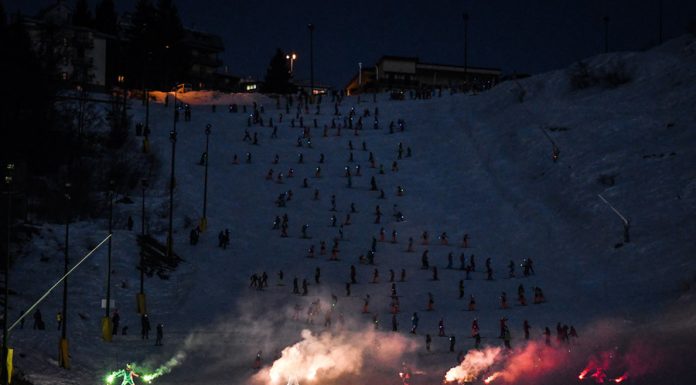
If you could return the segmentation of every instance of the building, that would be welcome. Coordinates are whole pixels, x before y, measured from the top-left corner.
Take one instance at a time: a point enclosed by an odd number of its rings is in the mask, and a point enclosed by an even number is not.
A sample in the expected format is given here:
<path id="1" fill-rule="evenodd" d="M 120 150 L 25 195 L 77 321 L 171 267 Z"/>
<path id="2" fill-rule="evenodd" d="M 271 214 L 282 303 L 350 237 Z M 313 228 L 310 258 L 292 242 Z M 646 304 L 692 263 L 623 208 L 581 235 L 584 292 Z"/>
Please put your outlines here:
<path id="1" fill-rule="evenodd" d="M 107 43 L 115 38 L 92 29 L 73 25 L 72 20 L 73 10 L 63 1 L 59 1 L 51 6 L 41 11 L 33 18 L 24 18 L 23 22 L 31 39 L 34 49 L 42 59 L 49 62 L 50 66 L 55 68 L 56 79 L 69 86 L 76 85 L 98 87 L 105 87 L 107 83 Z"/>
<path id="2" fill-rule="evenodd" d="M 469 67 L 441 64 L 423 63 L 416 57 L 382 56 L 373 67 L 362 67 L 346 86 L 346 90 L 349 95 L 364 92 L 380 92 L 392 90 L 398 90 L 432 88 L 457 88 L 481 90 L 491 88 L 499 82 L 501 74 L 501 70 L 492 68 Z"/>
<path id="3" fill-rule="evenodd" d="M 185 55 L 190 59 L 190 65 L 186 72 L 185 81 L 192 84 L 198 89 L 206 89 L 217 88 L 218 82 L 225 81 L 224 87 L 230 87 L 230 78 L 219 74 L 219 70 L 223 65 L 223 61 L 217 56 L 224 51 L 224 44 L 222 38 L 218 35 L 186 28 L 185 28 L 183 37 L 179 43 L 185 51 Z"/>

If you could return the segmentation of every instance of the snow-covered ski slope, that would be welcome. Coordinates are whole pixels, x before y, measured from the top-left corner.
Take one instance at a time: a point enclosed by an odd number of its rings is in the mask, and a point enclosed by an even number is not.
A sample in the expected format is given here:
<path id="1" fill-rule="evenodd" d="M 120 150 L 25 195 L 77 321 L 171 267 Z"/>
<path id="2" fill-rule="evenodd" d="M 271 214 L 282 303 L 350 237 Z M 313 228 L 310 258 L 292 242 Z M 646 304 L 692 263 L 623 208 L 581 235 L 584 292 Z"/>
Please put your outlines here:
<path id="1" fill-rule="evenodd" d="M 484 345 L 503 346 L 498 336 L 498 319 L 507 316 L 514 348 L 523 345 L 522 322 L 530 321 L 533 340 L 541 341 L 544 325 L 555 333 L 556 322 L 576 326 L 585 355 L 604 348 L 605 325 L 626 334 L 658 340 L 670 330 L 681 337 L 669 346 L 679 352 L 695 352 L 685 344 L 694 341 L 693 291 L 679 288 L 694 283 L 696 215 L 696 43 L 693 37 L 681 37 L 647 52 L 604 54 L 587 60 L 590 69 L 615 68 L 620 61 L 632 80 L 617 87 L 596 86 L 572 91 L 567 69 L 503 83 L 480 95 L 443 93 L 426 100 L 391 101 L 388 94 L 345 98 L 336 117 L 329 97 L 323 98 L 319 115 L 313 105 L 303 117 L 306 126 L 319 125 L 311 130 L 311 148 L 296 146 L 303 129 L 289 126 L 297 111 L 297 98 L 289 115 L 270 98 L 254 94 L 222 95 L 191 93 L 181 97 L 192 106 L 192 121 L 177 123 L 175 208 L 174 213 L 175 252 L 185 260 L 168 280 L 148 276 L 144 285 L 153 329 L 147 342 L 140 339 L 140 317 L 135 311 L 135 296 L 139 289 L 138 251 L 134 236 L 140 231 L 140 190 L 129 192 L 134 204 L 117 204 L 112 291 L 128 334 L 105 344 L 100 338 L 101 299 L 105 297 L 106 249 L 100 250 L 71 276 L 68 325 L 72 370 L 57 368 L 59 335 L 54 320 L 61 303 L 60 289 L 40 306 L 48 327 L 45 331 L 32 330 L 32 318 L 10 334 L 16 365 L 36 385 L 100 383 L 102 376 L 130 362 L 153 369 L 170 361 L 172 372 L 153 381 L 162 384 L 236 384 L 250 382 L 255 354 L 262 350 L 262 364 L 269 368 L 282 349 L 300 340 L 300 329 L 325 330 L 323 310 L 312 326 L 306 323 L 308 305 L 319 297 L 326 311 L 334 293 L 338 298 L 331 328 L 338 336 L 338 313 L 346 319 L 343 329 L 359 333 L 335 343 L 337 347 L 369 340 L 375 313 L 381 330 L 391 334 L 389 269 L 395 270 L 400 306 L 397 316 L 400 338 L 383 350 L 394 360 L 367 360 L 334 383 L 362 381 L 359 373 L 369 371 L 384 383 L 398 383 L 402 360 L 422 371 L 425 384 L 440 380 L 457 359 L 445 337 L 437 337 L 438 320 L 444 319 L 448 336 L 457 336 L 455 352 L 471 349 L 470 322 L 478 317 Z M 63 224 L 45 225 L 13 272 L 12 320 L 62 273 Z M 160 160 L 147 191 L 147 220 L 149 232 L 164 242 L 166 236 L 173 108 L 155 102 L 150 109 L 151 147 Z M 76 260 L 107 235 L 105 220 L 71 225 L 71 259 Z M 197 246 L 189 246 L 188 233 L 202 215 L 204 167 L 198 164 L 205 145 L 205 125 L 211 124 L 208 185 L 208 227 Z M 358 136 L 348 129 L 322 131 L 334 119 L 341 125 L 352 107 L 360 117 L 366 108 L 371 112 Z M 459 300 L 460 254 L 475 255 L 476 270 L 465 283 L 465 297 Z M 352 202 L 356 208 L 339 244 L 338 261 L 328 260 L 340 228 L 331 226 L 331 215 L 337 215 L 337 226 L 345 221 Z M 383 226 L 386 242 L 377 242 L 374 266 L 359 263 L 359 254 L 366 254 Z M 663 362 L 653 372 L 674 366 L 673 378 L 689 378 L 695 371 L 681 360 L 671 366 Z M 263 106 L 265 127 L 246 125 L 253 101 Z M 598 196 L 599 193 L 630 220 L 630 243 L 623 244 L 623 222 Z M 585 359 L 570 362 L 557 383 L 569 383 L 585 365 Z M 249 288 L 251 273 L 268 273 L 270 286 L 262 291 Z M 308 297 L 291 294 L 293 277 L 309 280 Z M 288 238 L 272 228 L 274 217 L 288 214 Z M 427 248 L 430 265 L 438 267 L 439 279 L 434 282 L 432 270 L 421 270 L 421 255 Z M 229 228 L 232 241 L 227 249 L 218 248 L 217 232 Z M 533 258 L 535 274 L 524 278 L 519 266 L 524 258 Z M 154 347 L 154 325 L 164 323 L 164 347 Z M 534 285 L 543 288 L 546 303 L 531 305 Z M 519 306 L 516 300 L 518 284 L 524 285 L 529 306 Z M 351 264 L 356 266 L 358 281 L 345 296 Z M 406 131 L 389 134 L 389 122 L 404 119 Z M 284 208 L 273 204 L 280 192 L 294 193 Z M 134 121 L 144 120 L 144 106 L 132 101 Z M 416 336 L 408 333 L 413 312 L 421 317 Z M 245 129 L 258 134 L 258 146 L 242 140 Z M 347 165 L 354 175 L 358 164 L 363 176 L 353 175 L 350 189 L 343 172 Z M 544 131 L 561 149 L 557 163 L 552 161 L 552 146 Z M 485 280 L 485 259 L 491 258 L 494 280 Z M 433 352 L 425 353 L 424 334 L 433 335 Z M 352 352 L 331 366 L 353 362 L 360 353 Z M 500 309 L 499 295 L 506 291 L 511 308 Z M 397 223 L 391 215 L 396 204 L 406 220 Z M 372 175 L 386 198 L 369 189 Z M 470 294 L 476 296 L 476 311 L 466 311 Z M 132 233 L 124 228 L 129 214 L 136 221 Z M 270 117 L 278 127 L 278 138 L 271 138 Z M 369 314 L 362 314 L 365 295 L 370 294 Z M 434 311 L 426 311 L 429 291 L 434 297 Z M 516 278 L 508 278 L 508 264 L 514 260 Z M 374 109 L 379 108 L 379 129 L 373 129 Z M 229 103 L 239 103 L 240 113 L 228 113 Z M 301 225 L 308 224 L 309 239 L 301 239 Z M 423 230 L 431 235 L 428 246 L 420 243 Z M 469 249 L 460 247 L 464 233 L 469 233 Z M 374 154 L 378 168 L 369 168 L 369 151 Z M 377 204 L 383 213 L 380 224 L 374 223 Z M 414 252 L 406 252 L 408 237 L 414 237 Z M 450 245 L 442 245 L 438 237 L 446 231 Z M 453 269 L 446 269 L 449 252 L 454 254 Z M 398 143 L 403 143 L 404 157 L 397 160 Z M 336 195 L 336 213 L 331 211 L 330 195 Z M 302 307 L 299 320 L 293 320 L 296 304 Z M 326 255 L 319 255 L 320 241 L 326 241 Z M 315 246 L 315 259 L 306 257 L 311 244 Z M 314 281 L 316 267 L 321 269 L 320 285 Z M 379 270 L 379 283 L 371 283 L 375 268 Z M 380 333 L 374 341 L 395 341 Z M 390 243 L 393 229 L 398 233 L 398 243 Z M 401 268 L 406 270 L 406 282 L 399 282 Z M 273 181 L 264 178 L 273 168 Z M 351 140 L 354 160 L 349 163 Z"/>

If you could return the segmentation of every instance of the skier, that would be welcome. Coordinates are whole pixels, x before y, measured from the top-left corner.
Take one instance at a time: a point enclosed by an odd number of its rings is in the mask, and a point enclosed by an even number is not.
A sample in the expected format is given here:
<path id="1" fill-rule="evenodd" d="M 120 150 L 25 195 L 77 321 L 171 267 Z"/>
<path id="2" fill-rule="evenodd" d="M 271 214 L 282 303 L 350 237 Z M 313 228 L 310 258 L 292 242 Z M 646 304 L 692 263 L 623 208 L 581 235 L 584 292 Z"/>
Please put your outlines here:
<path id="1" fill-rule="evenodd" d="M 547 327 L 545 327 L 544 334 L 545 340 L 545 344 L 548 346 L 552 345 L 551 344 L 551 332 L 549 328 Z"/>
<path id="2" fill-rule="evenodd" d="M 501 294 L 500 299 L 501 308 L 503 309 L 507 309 L 508 308 L 507 297 L 506 293 L 504 290 Z"/>
<path id="3" fill-rule="evenodd" d="M 373 277 L 371 283 L 375 284 L 379 282 L 379 272 L 377 268 L 375 268 L 373 272 Z"/>
<path id="4" fill-rule="evenodd" d="M 469 237 L 468 233 L 466 233 L 463 235 L 463 239 L 462 246 L 464 248 L 468 248 L 468 243 Z"/>
<path id="5" fill-rule="evenodd" d="M 449 343 L 450 343 L 449 347 L 449 351 L 452 352 L 454 352 L 455 345 L 456 339 L 454 335 L 451 335 L 449 338 Z"/>
<path id="6" fill-rule="evenodd" d="M 351 284 L 355 284 L 357 283 L 356 276 L 356 269 L 354 265 L 351 265 L 350 268 L 350 282 Z"/>
<path id="7" fill-rule="evenodd" d="M 253 366 L 254 371 L 255 370 L 259 370 L 261 367 L 261 356 L 262 352 L 263 351 L 259 350 L 256 355 Z"/>
<path id="8" fill-rule="evenodd" d="M 422 262 L 421 269 L 427 270 L 429 267 L 428 255 L 428 251 L 427 249 L 422 253 L 421 262 Z"/>
<path id="9" fill-rule="evenodd" d="M 523 327 L 524 332 L 525 340 L 529 340 L 530 332 L 531 327 L 528 321 L 529 320 L 524 320 Z"/>
<path id="10" fill-rule="evenodd" d="M 112 318 L 112 322 L 113 328 L 112 333 L 113 335 L 117 335 L 119 325 L 120 317 L 120 316 L 117 309 L 113 311 Z"/>
<path id="11" fill-rule="evenodd" d="M 149 332 L 151 328 L 149 318 L 147 314 L 146 313 L 141 316 L 141 339 L 149 339 Z"/>
<path id="12" fill-rule="evenodd" d="M 472 295 L 470 295 L 470 300 L 468 306 L 468 310 L 471 311 L 475 311 L 476 303 L 475 298 L 472 293 Z"/>
<path id="13" fill-rule="evenodd" d="M 369 313 L 369 307 L 370 295 L 368 294 L 367 293 L 365 299 L 364 297 L 364 302 L 362 312 L 365 313 Z"/>
<path id="14" fill-rule="evenodd" d="M 155 345 L 158 346 L 162 346 L 163 332 L 163 325 L 162 323 L 158 323 L 156 327 L 156 340 Z"/>
<path id="15" fill-rule="evenodd" d="M 506 325 L 507 319 L 506 317 L 502 317 L 499 322 L 500 330 L 499 338 L 503 338 L 504 336 L 505 329 L 507 328 L 507 323 Z"/>
<path id="16" fill-rule="evenodd" d="M 459 297 L 457 298 L 461 299 L 464 297 L 464 293 L 465 289 L 464 284 L 464 280 L 459 279 Z"/>
<path id="17" fill-rule="evenodd" d="M 398 330 L 398 323 L 396 315 L 396 313 L 393 313 L 392 316 L 392 330 L 393 332 L 397 332 Z"/>
<path id="18" fill-rule="evenodd" d="M 510 340 L 511 342 L 511 336 L 509 328 L 506 327 L 504 331 L 504 336 L 503 336 L 505 348 L 511 349 Z"/>
<path id="19" fill-rule="evenodd" d="M 427 310 L 430 311 L 434 310 L 434 298 L 432 293 L 430 292 L 428 292 L 428 299 L 427 306 Z"/>
<path id="20" fill-rule="evenodd" d="M 442 337 L 446 335 L 445 334 L 444 321 L 441 317 L 438 323 L 438 336 Z"/>
<path id="21" fill-rule="evenodd" d="M 434 281 L 438 281 L 439 279 L 438 275 L 438 271 L 437 266 L 433 266 L 432 269 L 432 280 Z"/>
<path id="22" fill-rule="evenodd" d="M 127 363 L 125 368 L 117 372 L 116 372 L 115 376 L 123 376 L 121 385 L 134 385 L 134 378 L 139 377 L 140 377 L 133 369 L 131 364 Z"/>
<path id="23" fill-rule="evenodd" d="M 416 330 L 418 326 L 419 318 L 417 312 L 414 312 L 411 318 L 412 323 L 412 327 L 410 333 L 412 334 L 416 334 Z"/>
<path id="24" fill-rule="evenodd" d="M 472 337 L 475 337 L 479 335 L 480 334 L 480 330 L 477 318 L 476 318 L 472 321 L 471 332 Z"/>
<path id="25" fill-rule="evenodd" d="M 430 334 L 426 334 L 426 351 L 429 352 L 431 351 L 431 347 L 432 337 L 431 338 Z"/>

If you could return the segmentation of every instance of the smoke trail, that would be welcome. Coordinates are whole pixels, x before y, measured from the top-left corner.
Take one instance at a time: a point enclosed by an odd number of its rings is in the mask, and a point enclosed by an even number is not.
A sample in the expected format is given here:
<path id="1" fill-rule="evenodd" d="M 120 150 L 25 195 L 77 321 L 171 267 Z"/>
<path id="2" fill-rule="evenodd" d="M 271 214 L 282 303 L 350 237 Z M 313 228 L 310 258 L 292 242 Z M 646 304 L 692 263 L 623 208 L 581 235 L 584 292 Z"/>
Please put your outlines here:
<path id="1" fill-rule="evenodd" d="M 258 384 L 277 385 L 297 382 L 301 384 L 319 381 L 326 383 L 340 378 L 345 375 L 357 376 L 364 374 L 365 362 L 369 360 L 371 367 L 397 367 L 404 354 L 414 351 L 417 344 L 398 334 L 381 332 L 370 330 L 359 332 L 343 332 L 336 334 L 325 332 L 316 335 L 306 329 L 301 332 L 302 340 L 293 345 L 283 349 L 280 357 L 270 367 L 266 367 L 252 378 L 253 382 Z"/>
<path id="2" fill-rule="evenodd" d="M 483 351 L 474 350 L 470 350 L 467 354 L 462 362 L 457 366 L 450 369 L 445 375 L 445 382 L 451 382 L 456 381 L 461 384 L 467 382 L 471 382 L 477 379 L 479 375 L 489 369 L 500 357 L 502 349 L 498 347 L 486 347 Z"/>

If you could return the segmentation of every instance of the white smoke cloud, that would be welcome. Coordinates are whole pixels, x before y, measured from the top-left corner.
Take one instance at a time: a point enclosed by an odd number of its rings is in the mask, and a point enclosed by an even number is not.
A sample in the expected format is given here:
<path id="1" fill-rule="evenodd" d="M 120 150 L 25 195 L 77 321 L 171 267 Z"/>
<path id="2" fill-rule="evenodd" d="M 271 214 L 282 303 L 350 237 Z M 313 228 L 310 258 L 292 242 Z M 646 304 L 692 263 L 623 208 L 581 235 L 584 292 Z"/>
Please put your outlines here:
<path id="1" fill-rule="evenodd" d="M 365 362 L 370 362 L 370 366 L 390 366 L 396 368 L 405 354 L 413 351 L 418 347 L 416 343 L 399 334 L 393 333 L 385 333 L 373 330 L 367 330 L 359 332 L 341 332 L 337 333 L 325 332 L 315 334 L 306 329 L 301 332 L 302 340 L 283 349 L 280 357 L 270 367 L 266 367 L 253 377 L 253 383 L 268 385 L 279 385 L 297 382 L 301 384 L 318 382 L 325 383 L 338 379 L 346 375 L 357 376 L 364 375 Z"/>

